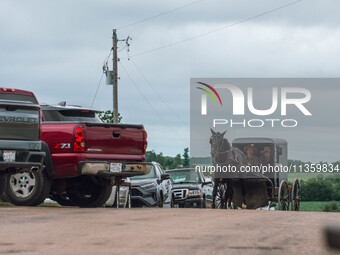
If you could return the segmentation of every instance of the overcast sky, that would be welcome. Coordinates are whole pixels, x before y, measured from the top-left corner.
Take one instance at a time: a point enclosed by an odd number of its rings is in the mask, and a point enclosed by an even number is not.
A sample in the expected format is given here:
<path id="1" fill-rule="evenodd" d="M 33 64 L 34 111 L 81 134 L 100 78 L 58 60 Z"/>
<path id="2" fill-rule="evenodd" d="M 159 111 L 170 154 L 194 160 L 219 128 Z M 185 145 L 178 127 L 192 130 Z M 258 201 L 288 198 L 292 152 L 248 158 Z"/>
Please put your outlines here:
<path id="1" fill-rule="evenodd" d="M 143 123 L 149 135 L 149 148 L 168 155 L 174 155 L 183 152 L 184 147 L 189 147 L 189 93 L 190 77 L 339 77 L 340 71 L 340 2 L 336 0 L 305 0 L 268 14 L 222 30 L 156 51 L 151 50 L 227 26 L 236 22 L 274 9 L 295 1 L 279 0 L 274 1 L 266 0 L 204 0 L 200 1 L 188 0 L 176 0 L 168 1 L 150 0 L 146 1 L 136 0 L 115 1 L 109 0 L 49 1 L 34 1 L 1 0 L 0 5 L 0 86 L 19 88 L 33 91 L 41 102 L 56 103 L 65 100 L 69 103 L 90 107 L 102 73 L 102 65 L 112 46 L 112 29 L 121 27 L 177 8 L 178 10 L 151 20 L 117 30 L 119 38 L 132 37 L 130 52 L 134 62 L 128 61 L 125 49 L 119 52 L 122 66 L 119 66 L 119 110 L 125 123 Z M 105 78 L 100 87 L 94 105 L 95 109 L 104 110 L 112 108 L 112 87 L 105 85 Z M 138 91 L 122 67 L 124 67 L 144 96 Z M 135 63 L 142 72 L 148 83 L 136 68 Z M 178 8 L 188 4 L 187 8 Z"/>

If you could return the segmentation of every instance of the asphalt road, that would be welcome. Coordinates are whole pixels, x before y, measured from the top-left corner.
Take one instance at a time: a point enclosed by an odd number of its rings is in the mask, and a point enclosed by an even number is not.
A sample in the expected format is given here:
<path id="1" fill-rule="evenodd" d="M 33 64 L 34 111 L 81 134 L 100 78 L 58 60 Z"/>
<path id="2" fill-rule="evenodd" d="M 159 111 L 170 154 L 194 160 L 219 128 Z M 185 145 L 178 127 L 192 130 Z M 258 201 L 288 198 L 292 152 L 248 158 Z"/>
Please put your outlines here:
<path id="1" fill-rule="evenodd" d="M 232 210 L 193 209 L 166 208 L 162 209 L 156 208 L 124 209 L 101 208 L 89 209 L 66 207 L 0 207 L 0 254 L 125 254 L 262 254 L 337 254 L 332 251 L 327 250 L 323 238 L 323 227 L 327 224 L 340 223 L 340 213 L 295 212 Z"/>

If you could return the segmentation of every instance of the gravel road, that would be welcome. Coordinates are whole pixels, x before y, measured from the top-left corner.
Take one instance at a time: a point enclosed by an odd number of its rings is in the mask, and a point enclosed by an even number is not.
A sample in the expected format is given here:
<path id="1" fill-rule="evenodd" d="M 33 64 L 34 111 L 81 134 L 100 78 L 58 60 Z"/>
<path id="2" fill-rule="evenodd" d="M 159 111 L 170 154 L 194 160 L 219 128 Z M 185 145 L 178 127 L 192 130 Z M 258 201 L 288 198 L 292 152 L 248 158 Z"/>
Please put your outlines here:
<path id="1" fill-rule="evenodd" d="M 322 230 L 326 224 L 340 223 L 340 213 L 297 212 L 199 209 L 157 208 L 123 209 L 101 208 L 90 209 L 67 207 L 0 207 L 0 254 L 125 254 L 262 254 L 336 254 L 325 248 Z"/>

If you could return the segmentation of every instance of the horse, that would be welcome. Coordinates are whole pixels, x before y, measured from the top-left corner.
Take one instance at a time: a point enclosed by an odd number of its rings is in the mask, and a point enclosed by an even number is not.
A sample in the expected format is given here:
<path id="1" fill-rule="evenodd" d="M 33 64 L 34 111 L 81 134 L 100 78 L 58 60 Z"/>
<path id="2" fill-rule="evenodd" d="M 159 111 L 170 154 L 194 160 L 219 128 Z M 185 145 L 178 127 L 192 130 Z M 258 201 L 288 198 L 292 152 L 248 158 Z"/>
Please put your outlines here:
<path id="1" fill-rule="evenodd" d="M 218 163 L 221 167 L 224 166 L 235 166 L 238 170 L 241 165 L 245 165 L 246 156 L 241 150 L 236 147 L 231 147 L 229 142 L 224 136 L 227 131 L 222 133 L 216 132 L 211 129 L 212 136 L 210 138 L 211 152 L 212 162 L 215 167 Z M 224 179 L 227 186 L 225 197 L 228 207 L 231 208 L 231 203 L 233 199 L 235 189 L 241 190 L 242 196 L 242 209 L 247 209 L 245 194 L 245 186 L 244 182 L 242 178 L 228 178 L 228 173 L 222 177 Z M 214 182 L 213 197 L 212 207 L 215 208 L 216 196 L 218 187 L 221 181 L 219 180 L 222 178 L 218 178 L 215 174 Z"/>
<path id="2" fill-rule="evenodd" d="M 231 202 L 233 202 L 234 206 L 244 209 L 254 209 L 268 205 L 268 196 L 266 182 L 268 178 L 262 175 L 255 174 L 247 176 L 241 173 L 221 173 L 215 172 L 214 181 L 213 198 L 212 207 L 215 208 L 216 198 L 217 192 L 222 190 L 223 193 L 224 188 L 220 188 L 226 186 L 225 194 L 223 194 L 223 198 L 227 204 L 227 208 L 231 208 Z M 212 136 L 210 138 L 211 152 L 212 162 L 216 169 L 217 164 L 222 167 L 227 166 L 235 167 L 238 171 L 243 164 L 244 167 L 246 160 L 246 156 L 239 148 L 231 146 L 229 142 L 224 136 L 226 132 L 220 133 L 211 129 Z"/>

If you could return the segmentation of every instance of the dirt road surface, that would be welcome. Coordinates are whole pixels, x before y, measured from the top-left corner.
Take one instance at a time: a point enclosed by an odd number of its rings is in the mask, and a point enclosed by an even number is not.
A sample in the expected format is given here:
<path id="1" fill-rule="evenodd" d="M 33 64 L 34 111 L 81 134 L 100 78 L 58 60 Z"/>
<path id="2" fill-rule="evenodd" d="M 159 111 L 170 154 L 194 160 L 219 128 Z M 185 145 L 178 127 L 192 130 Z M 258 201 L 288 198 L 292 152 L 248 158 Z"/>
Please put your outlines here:
<path id="1" fill-rule="evenodd" d="M 126 254 L 262 254 L 337 254 L 326 249 L 323 238 L 323 226 L 330 223 L 340 223 L 340 213 L 294 212 L 268 211 L 233 210 L 151 208 L 129 209 L 122 209 L 102 208 L 90 209 L 66 207 L 0 207 L 0 254 Z"/>

